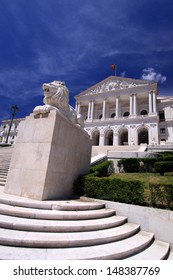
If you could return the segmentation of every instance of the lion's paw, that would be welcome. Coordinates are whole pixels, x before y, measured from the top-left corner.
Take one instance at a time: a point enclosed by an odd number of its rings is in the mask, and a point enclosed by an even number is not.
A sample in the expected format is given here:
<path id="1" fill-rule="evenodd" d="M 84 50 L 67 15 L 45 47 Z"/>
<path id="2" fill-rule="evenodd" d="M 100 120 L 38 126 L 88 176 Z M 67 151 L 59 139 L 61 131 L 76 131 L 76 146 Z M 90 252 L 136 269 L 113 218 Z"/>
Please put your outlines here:
<path id="1" fill-rule="evenodd" d="M 45 105 L 41 106 L 36 106 L 33 111 L 34 114 L 36 115 L 41 114 L 45 114 L 50 112 L 50 106 L 48 105 Z"/>

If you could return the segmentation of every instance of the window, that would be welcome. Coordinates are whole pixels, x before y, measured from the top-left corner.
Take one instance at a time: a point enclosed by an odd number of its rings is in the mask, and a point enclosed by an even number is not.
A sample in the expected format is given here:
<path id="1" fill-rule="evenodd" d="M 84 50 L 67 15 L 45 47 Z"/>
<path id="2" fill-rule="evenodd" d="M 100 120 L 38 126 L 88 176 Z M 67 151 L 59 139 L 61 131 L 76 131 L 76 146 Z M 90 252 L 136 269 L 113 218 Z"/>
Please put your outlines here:
<path id="1" fill-rule="evenodd" d="M 159 119 L 160 121 L 164 121 L 165 120 L 165 116 L 164 111 L 159 111 Z"/>
<path id="2" fill-rule="evenodd" d="M 129 112 L 125 112 L 123 115 L 124 117 L 128 117 L 129 116 Z"/>
<path id="3" fill-rule="evenodd" d="M 165 134 L 165 128 L 160 128 L 160 132 L 161 134 Z"/>
<path id="4" fill-rule="evenodd" d="M 142 115 L 147 115 L 148 114 L 146 110 L 143 110 L 139 113 Z"/>
<path id="5" fill-rule="evenodd" d="M 115 113 L 112 113 L 111 116 L 111 118 L 114 118 L 115 117 Z"/>

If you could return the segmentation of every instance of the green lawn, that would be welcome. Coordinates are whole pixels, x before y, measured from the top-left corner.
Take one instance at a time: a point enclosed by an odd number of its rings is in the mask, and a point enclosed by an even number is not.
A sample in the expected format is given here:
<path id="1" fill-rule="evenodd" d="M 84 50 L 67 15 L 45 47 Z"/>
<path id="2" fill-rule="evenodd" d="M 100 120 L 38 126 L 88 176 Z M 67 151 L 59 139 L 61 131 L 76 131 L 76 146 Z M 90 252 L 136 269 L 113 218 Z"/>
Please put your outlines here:
<path id="1" fill-rule="evenodd" d="M 113 177 L 131 181 L 136 180 L 142 181 L 144 184 L 144 190 L 145 202 L 146 204 L 150 204 L 150 196 L 149 183 L 160 184 L 168 184 L 173 186 L 173 172 L 166 173 L 164 174 L 166 175 L 162 176 L 158 173 L 150 173 L 144 172 L 142 173 L 117 173 L 110 176 L 111 177 Z"/>
<path id="2" fill-rule="evenodd" d="M 173 186 L 173 172 L 167 173 L 166 172 L 164 176 L 162 176 L 158 173 L 150 173 L 145 172 L 141 173 L 117 173 L 110 176 L 110 177 L 114 177 L 127 180 L 139 180 L 143 182 L 146 188 L 147 186 L 148 188 L 149 183 L 157 183 L 172 184 Z"/>

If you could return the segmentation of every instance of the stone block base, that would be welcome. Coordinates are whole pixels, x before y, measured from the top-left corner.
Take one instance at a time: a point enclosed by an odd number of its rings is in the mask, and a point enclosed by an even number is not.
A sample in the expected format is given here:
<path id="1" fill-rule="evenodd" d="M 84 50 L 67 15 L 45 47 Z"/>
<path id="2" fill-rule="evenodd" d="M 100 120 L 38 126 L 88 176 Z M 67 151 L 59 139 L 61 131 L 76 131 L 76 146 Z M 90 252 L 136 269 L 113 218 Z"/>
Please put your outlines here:
<path id="1" fill-rule="evenodd" d="M 91 150 L 91 141 L 87 133 L 80 127 L 67 119 L 57 111 L 52 111 L 47 115 L 41 115 L 36 118 L 32 114 L 20 123 L 18 135 L 13 153 L 9 172 L 4 192 L 10 194 L 26 197 L 38 200 L 57 199 L 62 199 L 71 197 L 73 192 L 73 181 L 80 175 L 86 174 L 89 170 L 90 166 Z"/>

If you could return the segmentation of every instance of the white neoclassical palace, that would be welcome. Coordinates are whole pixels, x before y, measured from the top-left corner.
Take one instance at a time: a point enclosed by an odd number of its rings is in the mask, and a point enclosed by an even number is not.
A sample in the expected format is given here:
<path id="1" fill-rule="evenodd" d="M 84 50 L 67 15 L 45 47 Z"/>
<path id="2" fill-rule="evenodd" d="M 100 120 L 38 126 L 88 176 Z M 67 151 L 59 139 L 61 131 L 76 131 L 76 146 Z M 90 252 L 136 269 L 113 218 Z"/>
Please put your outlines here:
<path id="1" fill-rule="evenodd" d="M 76 102 L 76 109 L 78 113 L 82 114 L 85 119 L 85 128 L 91 137 L 93 146 L 112 146 L 116 147 L 121 146 L 137 146 L 142 144 L 153 145 L 173 145 L 173 97 L 169 96 L 158 96 L 158 84 L 155 82 L 133 79 L 114 76 L 110 76 L 104 80 L 75 96 Z"/>

